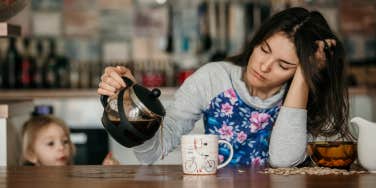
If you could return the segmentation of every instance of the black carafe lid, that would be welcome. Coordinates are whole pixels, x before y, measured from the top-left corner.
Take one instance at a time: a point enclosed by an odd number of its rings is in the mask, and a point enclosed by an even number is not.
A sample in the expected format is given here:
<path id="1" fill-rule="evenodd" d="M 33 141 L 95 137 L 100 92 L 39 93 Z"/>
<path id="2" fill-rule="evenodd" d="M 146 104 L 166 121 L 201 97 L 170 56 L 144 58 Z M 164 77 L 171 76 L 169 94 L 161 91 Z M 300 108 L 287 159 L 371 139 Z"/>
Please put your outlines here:
<path id="1" fill-rule="evenodd" d="M 133 81 L 126 77 L 122 77 L 127 86 L 131 86 L 130 89 L 130 96 L 133 101 L 144 113 L 148 115 L 152 118 L 163 117 L 165 114 L 165 110 L 159 99 L 158 99 L 161 94 L 161 92 L 159 89 L 155 88 L 151 90 L 147 88 L 137 84 L 134 84 Z"/>
<path id="2" fill-rule="evenodd" d="M 161 94 L 161 92 L 159 89 L 155 88 L 151 90 L 147 88 L 137 84 L 136 84 L 130 89 L 134 91 L 132 92 L 131 93 L 131 97 L 133 101 L 136 105 L 140 107 L 141 110 L 152 117 L 163 117 L 165 114 L 165 110 L 159 99 L 158 99 Z"/>

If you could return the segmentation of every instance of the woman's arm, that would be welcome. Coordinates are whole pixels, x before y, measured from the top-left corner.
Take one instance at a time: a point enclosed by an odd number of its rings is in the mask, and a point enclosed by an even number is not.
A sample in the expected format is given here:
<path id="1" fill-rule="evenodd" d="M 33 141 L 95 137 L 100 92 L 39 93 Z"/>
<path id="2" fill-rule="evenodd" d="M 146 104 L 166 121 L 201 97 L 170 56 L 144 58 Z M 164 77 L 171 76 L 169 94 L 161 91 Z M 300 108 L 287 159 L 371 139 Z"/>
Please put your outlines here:
<path id="1" fill-rule="evenodd" d="M 166 107 L 166 115 L 163 122 L 163 129 L 160 128 L 154 137 L 147 141 L 143 144 L 134 148 L 134 153 L 139 161 L 145 164 L 151 164 L 165 156 L 176 148 L 180 143 L 180 139 L 182 135 L 187 134 L 193 129 L 195 122 L 201 118 L 203 110 L 207 107 L 211 90 L 210 74 L 217 73 L 212 70 L 216 68 L 216 66 L 207 65 L 202 67 L 187 79 L 186 79 L 181 87 L 177 91 L 175 95 L 171 106 Z"/>
<path id="2" fill-rule="evenodd" d="M 270 155 L 270 164 L 275 167 L 284 167 L 295 166 L 304 161 L 306 155 L 307 137 L 307 108 L 309 88 L 303 74 L 302 68 L 298 66 L 292 81 L 284 102 L 273 129 L 270 141 L 269 153 Z M 314 55 L 316 61 L 321 68 L 325 67 L 326 60 L 324 48 L 329 48 L 336 45 L 336 41 L 333 39 L 326 39 L 324 40 L 316 41 L 318 48 Z"/>
<path id="3" fill-rule="evenodd" d="M 306 155 L 307 135 L 307 109 L 306 111 L 308 100 L 309 88 L 303 74 L 303 72 L 300 66 L 298 66 L 285 99 L 283 106 L 280 111 L 272 132 L 269 150 L 270 158 L 270 164 L 275 167 L 284 167 L 295 166 L 304 161 Z M 317 63 L 321 68 L 325 67 L 326 58 L 325 55 L 324 48 L 329 48 L 336 45 L 336 41 L 333 39 L 326 39 L 324 40 L 316 41 L 318 48 L 314 55 Z"/>
<path id="4" fill-rule="evenodd" d="M 134 147 L 133 150 L 137 158 L 141 163 L 146 164 L 151 164 L 165 156 L 170 152 L 174 150 L 180 143 L 180 139 L 182 134 L 188 134 L 193 128 L 196 121 L 200 119 L 201 115 L 201 105 L 202 103 L 200 97 L 201 95 L 199 90 L 195 86 L 197 83 L 192 79 L 187 79 L 184 83 L 179 89 L 175 95 L 173 103 L 169 106 L 166 107 L 166 115 L 163 121 L 163 126 L 157 132 L 154 137 L 146 141 L 141 145 Z"/>
<path id="5" fill-rule="evenodd" d="M 283 104 L 283 106 L 287 107 L 292 108 L 306 109 L 308 98 L 309 89 L 306 81 L 305 80 L 302 70 L 300 66 L 298 66 L 294 76 L 287 94 Z"/>
<path id="6" fill-rule="evenodd" d="M 282 107 L 280 111 L 272 132 L 269 150 L 270 160 L 270 165 L 274 167 L 288 167 L 295 166 L 304 161 L 307 141 L 306 125 L 307 119 L 307 114 L 306 107 L 308 99 L 308 94 L 309 90 L 300 67 L 299 65 L 294 76 Z"/>

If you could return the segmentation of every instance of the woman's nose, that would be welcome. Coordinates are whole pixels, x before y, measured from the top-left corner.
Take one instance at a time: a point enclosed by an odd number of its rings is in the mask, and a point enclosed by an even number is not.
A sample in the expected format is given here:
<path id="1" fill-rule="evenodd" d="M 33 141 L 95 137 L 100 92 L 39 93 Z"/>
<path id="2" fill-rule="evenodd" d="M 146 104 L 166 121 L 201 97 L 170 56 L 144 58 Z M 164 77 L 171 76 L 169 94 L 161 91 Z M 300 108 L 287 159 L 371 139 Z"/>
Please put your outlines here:
<path id="1" fill-rule="evenodd" d="M 263 63 L 262 61 L 261 66 L 260 68 L 262 72 L 270 72 L 273 62 L 273 59 L 271 58 L 266 59 Z"/>

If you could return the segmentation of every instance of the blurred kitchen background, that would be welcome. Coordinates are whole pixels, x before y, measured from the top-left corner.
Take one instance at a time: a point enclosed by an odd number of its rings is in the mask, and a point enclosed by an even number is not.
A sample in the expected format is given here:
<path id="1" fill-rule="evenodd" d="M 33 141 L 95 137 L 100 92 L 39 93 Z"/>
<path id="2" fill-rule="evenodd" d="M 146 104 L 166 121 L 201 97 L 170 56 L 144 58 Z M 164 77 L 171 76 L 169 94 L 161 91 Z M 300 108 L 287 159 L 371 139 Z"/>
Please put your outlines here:
<path id="1" fill-rule="evenodd" d="M 276 12 L 292 6 L 300 6 L 318 10 L 325 16 L 332 28 L 345 44 L 349 69 L 347 80 L 350 86 L 351 117 L 360 116 L 376 122 L 376 104 L 375 99 L 376 75 L 376 0 L 271 0 L 267 1 L 255 0 L 31 0 L 21 12 L 5 22 L 20 26 L 22 30 L 19 37 L 0 36 L 0 103 L 9 105 L 9 124 L 14 124 L 16 128 L 8 128 L 7 132 L 13 132 L 17 135 L 20 125 L 33 113 L 51 113 L 65 120 L 71 128 L 73 140 L 77 147 L 76 164 L 100 164 L 107 152 L 112 151 L 114 156 L 123 164 L 139 164 L 131 149 L 125 148 L 118 144 L 105 133 L 100 121 L 103 109 L 95 92 L 104 67 L 112 65 L 124 65 L 130 67 L 139 83 L 145 86 L 162 88 L 162 101 L 166 106 L 170 103 L 177 87 L 193 72 L 207 62 L 220 60 L 227 56 L 237 54 L 263 21 Z M 178 148 L 163 160 L 156 162 L 160 164 L 180 164 L 180 149 Z M 203 133 L 202 120 L 195 127 L 194 133 Z M 13 147 L 17 147 L 18 140 L 14 138 Z"/>

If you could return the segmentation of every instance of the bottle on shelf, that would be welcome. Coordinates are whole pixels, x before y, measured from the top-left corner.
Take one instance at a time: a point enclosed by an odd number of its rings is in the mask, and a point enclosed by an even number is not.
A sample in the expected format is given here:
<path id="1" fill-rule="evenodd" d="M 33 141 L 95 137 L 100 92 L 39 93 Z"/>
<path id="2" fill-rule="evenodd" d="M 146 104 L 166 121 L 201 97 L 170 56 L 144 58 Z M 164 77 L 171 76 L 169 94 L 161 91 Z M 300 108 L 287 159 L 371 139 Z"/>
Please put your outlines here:
<path id="1" fill-rule="evenodd" d="M 138 60 L 134 60 L 136 61 L 133 61 L 133 66 L 132 64 L 133 70 L 133 74 L 136 80 L 136 81 L 141 82 L 142 82 L 142 80 L 144 72 L 145 67 L 143 61 Z"/>
<path id="2" fill-rule="evenodd" d="M 103 68 L 100 62 L 92 61 L 89 67 L 90 68 L 89 75 L 89 79 L 90 83 L 89 87 L 91 88 L 95 88 L 99 86 L 98 85 L 100 81 L 101 72 Z"/>
<path id="3" fill-rule="evenodd" d="M 145 69 L 142 78 L 142 82 L 144 86 L 149 87 L 158 87 L 165 86 L 165 84 L 166 80 L 162 65 L 161 61 L 155 60 L 150 60 L 152 61 L 147 61 L 145 62 L 147 66 L 145 66 Z"/>
<path id="4" fill-rule="evenodd" d="M 87 68 L 91 65 L 90 63 L 92 62 L 86 61 L 82 61 L 80 62 L 79 63 L 79 69 L 78 73 L 79 75 L 79 88 L 89 88 L 90 83 L 89 72 L 90 69 Z"/>
<path id="5" fill-rule="evenodd" d="M 36 67 L 33 75 L 34 85 L 35 88 L 44 88 L 43 77 L 44 72 L 43 71 L 43 65 L 45 61 L 46 57 L 46 54 L 43 46 L 43 42 L 40 38 L 36 43 L 36 48 L 35 61 L 35 65 Z"/>
<path id="6" fill-rule="evenodd" d="M 68 57 L 67 58 L 64 54 L 63 46 L 61 42 L 60 41 L 57 45 L 56 49 L 57 51 L 57 58 L 56 71 L 56 75 L 57 87 L 60 88 L 69 88 L 70 86 L 70 63 Z"/>
<path id="7" fill-rule="evenodd" d="M 43 84 L 45 88 L 56 88 L 57 86 L 57 78 L 56 80 L 57 74 L 56 68 L 57 66 L 57 62 L 58 58 L 56 52 L 56 45 L 54 40 L 52 39 L 50 39 L 48 40 L 49 52 L 45 61 L 43 65 L 43 73 L 44 71 L 43 78 Z"/>
<path id="8" fill-rule="evenodd" d="M 31 48 L 31 42 L 29 38 L 24 38 L 23 41 L 23 47 L 21 64 L 20 68 L 19 73 L 17 76 L 17 79 L 20 84 L 21 88 L 33 88 L 35 83 L 34 80 L 34 75 L 36 67 L 35 59 L 32 55 Z"/>
<path id="9" fill-rule="evenodd" d="M 9 37 L 9 45 L 5 58 L 3 62 L 4 69 L 3 70 L 3 84 L 4 88 L 11 89 L 17 88 L 18 84 L 16 78 L 17 72 L 18 74 L 17 69 L 21 61 L 21 58 L 19 53 L 16 47 L 16 38 L 11 37 L 10 39 Z"/>
<path id="10" fill-rule="evenodd" d="M 8 39 L 6 38 L 0 38 L 0 88 L 2 88 L 4 87 L 4 83 L 3 79 L 5 71 L 5 60 L 6 54 L 8 47 Z"/>
<path id="11" fill-rule="evenodd" d="M 80 84 L 80 62 L 77 61 L 77 60 L 74 60 L 70 61 L 70 77 L 69 75 L 70 83 L 70 87 L 73 88 L 79 88 Z"/>

